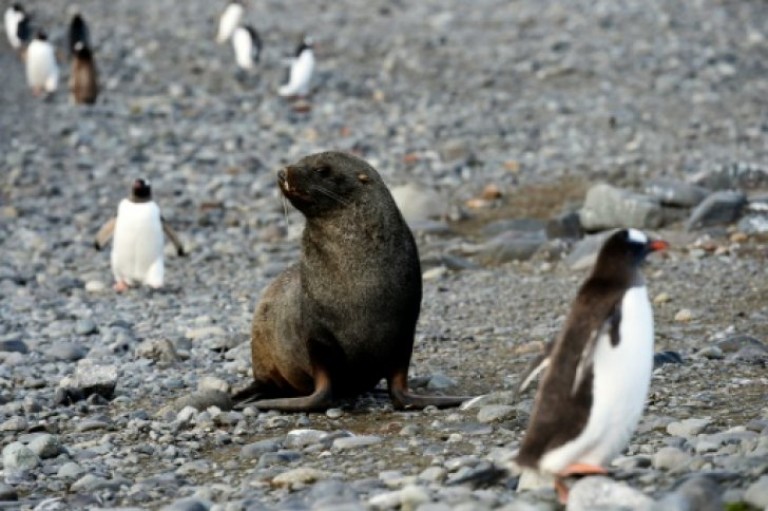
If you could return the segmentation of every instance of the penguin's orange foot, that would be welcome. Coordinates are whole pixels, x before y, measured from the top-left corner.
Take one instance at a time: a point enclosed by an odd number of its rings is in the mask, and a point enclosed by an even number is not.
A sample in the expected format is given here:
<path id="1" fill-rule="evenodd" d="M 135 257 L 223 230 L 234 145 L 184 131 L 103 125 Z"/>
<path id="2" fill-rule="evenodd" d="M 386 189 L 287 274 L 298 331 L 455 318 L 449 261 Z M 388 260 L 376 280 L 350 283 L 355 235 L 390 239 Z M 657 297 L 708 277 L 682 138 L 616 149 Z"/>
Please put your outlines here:
<path id="1" fill-rule="evenodd" d="M 114 284 L 113 289 L 118 293 L 126 291 L 128 289 L 128 285 L 123 281 L 119 281 Z"/>
<path id="2" fill-rule="evenodd" d="M 567 477 L 573 475 L 587 475 L 606 474 L 608 473 L 606 469 L 600 466 L 583 463 L 575 463 L 570 465 L 556 475 L 560 477 Z"/>
<path id="3" fill-rule="evenodd" d="M 558 502 L 563 505 L 566 505 L 568 500 L 569 489 L 562 478 L 556 476 L 555 481 L 555 488 L 558 498 Z"/>

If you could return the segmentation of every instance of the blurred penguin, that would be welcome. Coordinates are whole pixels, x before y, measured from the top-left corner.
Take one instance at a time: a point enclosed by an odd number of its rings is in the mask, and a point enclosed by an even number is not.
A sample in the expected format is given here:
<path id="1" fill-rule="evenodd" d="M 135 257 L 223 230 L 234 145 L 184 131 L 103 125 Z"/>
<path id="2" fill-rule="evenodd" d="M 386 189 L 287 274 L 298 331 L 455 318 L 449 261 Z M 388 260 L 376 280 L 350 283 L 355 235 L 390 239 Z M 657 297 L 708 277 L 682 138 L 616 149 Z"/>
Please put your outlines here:
<path id="1" fill-rule="evenodd" d="M 219 18 L 218 33 L 216 39 L 217 43 L 222 44 L 226 42 L 229 39 L 240 24 L 244 13 L 244 7 L 241 1 L 235 0 L 229 3 Z"/>
<path id="2" fill-rule="evenodd" d="M 291 61 L 288 83 L 280 87 L 278 91 L 279 95 L 285 97 L 303 97 L 309 94 L 311 80 L 315 65 L 315 59 L 313 49 L 313 42 L 311 38 L 304 36 L 298 46 L 294 57 Z"/>
<path id="3" fill-rule="evenodd" d="M 88 25 L 79 13 L 76 13 L 72 18 L 69 28 L 69 49 L 70 55 L 74 57 L 76 54 L 76 47 L 78 43 L 81 43 L 83 48 L 90 50 L 92 47 L 90 43 L 90 31 Z"/>
<path id="4" fill-rule="evenodd" d="M 262 42 L 257 32 L 250 25 L 245 25 L 237 28 L 232 35 L 232 42 L 238 67 L 244 70 L 249 70 L 253 68 L 255 63 L 258 62 L 262 47 Z"/>
<path id="5" fill-rule="evenodd" d="M 70 79 L 69 83 L 72 101 L 77 104 L 93 104 L 96 100 L 99 91 L 98 82 L 98 74 L 91 50 L 81 41 L 77 41 L 74 45 Z"/>
<path id="6" fill-rule="evenodd" d="M 29 17 L 21 4 L 15 3 L 6 9 L 4 16 L 5 28 L 9 43 L 13 49 L 20 50 L 29 38 Z"/>
<path id="7" fill-rule="evenodd" d="M 26 53 L 26 74 L 28 83 L 36 97 L 45 93 L 52 93 L 57 89 L 59 77 L 59 68 L 56 59 L 54 46 L 48 41 L 46 33 L 40 30 L 29 44 Z"/>
<path id="8" fill-rule="evenodd" d="M 94 245 L 97 250 L 101 250 L 108 242 L 114 236 L 111 258 L 111 267 L 116 281 L 114 288 L 118 293 L 138 284 L 144 284 L 156 289 L 164 285 L 164 233 L 174 245 L 179 256 L 185 256 L 185 251 L 176 234 L 166 223 L 162 217 L 158 205 L 153 201 L 150 184 L 145 179 L 136 179 L 132 186 L 130 195 L 121 201 L 118 207 L 117 216 L 109 221 L 99 230 Z"/>

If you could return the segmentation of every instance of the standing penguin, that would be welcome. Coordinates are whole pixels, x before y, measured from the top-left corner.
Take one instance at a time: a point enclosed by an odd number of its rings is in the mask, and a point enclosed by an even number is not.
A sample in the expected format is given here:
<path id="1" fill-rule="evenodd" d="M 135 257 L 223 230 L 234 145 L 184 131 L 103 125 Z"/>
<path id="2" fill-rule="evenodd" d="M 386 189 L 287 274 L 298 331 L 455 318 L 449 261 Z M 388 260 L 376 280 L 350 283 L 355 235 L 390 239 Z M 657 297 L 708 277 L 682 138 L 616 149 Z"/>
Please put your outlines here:
<path id="1" fill-rule="evenodd" d="M 74 57 L 76 53 L 78 43 L 90 50 L 92 47 L 90 43 L 90 31 L 88 25 L 79 13 L 76 13 L 72 18 L 69 28 L 69 49 L 70 55 Z"/>
<path id="2" fill-rule="evenodd" d="M 98 75 L 96 66 L 90 48 L 81 41 L 79 41 L 74 44 L 70 81 L 69 83 L 72 101 L 77 104 L 93 104 L 97 97 L 99 91 L 98 84 Z"/>
<path id="3" fill-rule="evenodd" d="M 244 70 L 249 70 L 253 68 L 255 62 L 258 62 L 262 46 L 261 40 L 258 34 L 253 27 L 246 25 L 237 28 L 232 35 L 232 40 L 237 66 Z"/>
<path id="4" fill-rule="evenodd" d="M 7 37 L 12 48 L 19 50 L 29 37 L 29 18 L 22 5 L 18 3 L 14 3 L 7 8 L 4 14 L 5 29 Z"/>
<path id="5" fill-rule="evenodd" d="M 566 501 L 568 492 L 563 479 L 571 475 L 606 473 L 604 466 L 625 448 L 639 421 L 648 391 L 653 363 L 654 324 L 652 311 L 643 277 L 639 267 L 649 253 L 667 248 L 668 244 L 660 240 L 650 240 L 643 232 L 633 229 L 623 229 L 611 235 L 603 245 L 591 274 L 578 291 L 563 329 L 540 366 L 545 372 L 537 393 L 533 410 L 517 459 L 519 465 L 555 475 L 556 487 L 561 503 Z"/>
<path id="6" fill-rule="evenodd" d="M 163 232 L 168 237 L 175 247 L 179 256 L 185 256 L 184 249 L 177 236 L 161 216 L 159 207 L 152 199 L 151 188 L 148 182 L 138 178 L 133 184 L 130 196 L 119 203 L 117 216 L 106 223 L 98 232 L 94 245 L 100 251 L 114 234 L 113 248 L 111 255 L 111 266 L 116 282 L 113 288 L 120 293 L 129 287 L 141 282 L 153 288 L 162 288 L 164 281 L 164 269 L 163 250 L 165 241 Z"/>
<path id="7" fill-rule="evenodd" d="M 278 91 L 279 95 L 284 97 L 301 96 L 307 96 L 309 92 L 310 84 L 315 65 L 315 59 L 313 49 L 313 43 L 310 37 L 304 37 L 298 46 L 294 57 L 291 61 L 288 83 L 280 87 Z"/>
<path id="8" fill-rule="evenodd" d="M 40 29 L 28 46 L 26 54 L 26 74 L 28 83 L 35 95 L 40 95 L 44 93 L 52 93 L 57 89 L 59 77 L 59 69 L 56 59 L 54 47 L 48 40 L 46 33 Z"/>
<path id="9" fill-rule="evenodd" d="M 216 39 L 217 43 L 222 44 L 226 42 L 233 34 L 233 33 L 240 24 L 244 13 L 244 7 L 241 1 L 237 0 L 234 0 L 230 2 L 222 13 L 219 19 L 218 31 Z"/>

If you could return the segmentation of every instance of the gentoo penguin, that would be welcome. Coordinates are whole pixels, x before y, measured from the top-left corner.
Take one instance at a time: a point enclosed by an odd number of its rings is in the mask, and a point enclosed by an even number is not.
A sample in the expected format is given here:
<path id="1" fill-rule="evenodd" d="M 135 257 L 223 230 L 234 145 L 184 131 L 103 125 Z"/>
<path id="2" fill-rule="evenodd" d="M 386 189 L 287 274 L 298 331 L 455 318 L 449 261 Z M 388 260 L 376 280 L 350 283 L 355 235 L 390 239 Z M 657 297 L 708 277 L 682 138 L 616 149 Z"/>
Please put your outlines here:
<path id="1" fill-rule="evenodd" d="M 230 2 L 222 13 L 219 20 L 218 31 L 216 39 L 217 43 L 222 44 L 226 42 L 230 38 L 237 27 L 239 26 L 244 13 L 244 7 L 241 1 L 235 0 Z"/>
<path id="2" fill-rule="evenodd" d="M 22 5 L 15 3 L 6 9 L 4 16 L 5 28 L 10 45 L 17 50 L 21 48 L 28 38 L 29 23 L 29 19 Z"/>
<path id="3" fill-rule="evenodd" d="M 253 68 L 255 62 L 258 62 L 262 46 L 261 40 L 257 32 L 250 26 L 246 25 L 237 28 L 232 35 L 232 42 L 235 54 L 236 62 L 239 67 L 244 70 L 249 70 Z"/>
<path id="4" fill-rule="evenodd" d="M 98 75 L 92 53 L 88 46 L 81 41 L 77 41 L 74 46 L 70 79 L 69 83 L 72 101 L 77 104 L 91 104 L 95 102 L 99 91 L 98 84 Z"/>
<path id="5" fill-rule="evenodd" d="M 604 466 L 625 448 L 639 421 L 648 391 L 653 363 L 654 328 L 652 311 L 640 265 L 651 252 L 665 249 L 668 245 L 665 241 L 649 239 L 644 233 L 635 229 L 623 229 L 610 236 L 601 249 L 592 272 L 577 293 L 564 327 L 551 346 L 548 354 L 539 367 L 545 373 L 537 392 L 531 417 L 517 459 L 519 465 L 555 475 L 556 490 L 563 504 L 567 499 L 567 489 L 563 480 L 570 475 L 605 473 Z"/>
<path id="6" fill-rule="evenodd" d="M 44 92 L 51 93 L 57 89 L 59 76 L 59 69 L 56 59 L 54 47 L 48 40 L 44 31 L 40 30 L 29 44 L 26 53 L 26 74 L 28 83 L 35 95 L 39 95 Z"/>
<path id="7" fill-rule="evenodd" d="M 90 31 L 88 25 L 79 13 L 73 16 L 69 28 L 69 51 L 71 56 L 75 56 L 76 52 L 76 47 L 78 43 L 81 43 L 82 47 L 91 50 L 90 37 Z"/>
<path id="8" fill-rule="evenodd" d="M 278 92 L 280 96 L 286 97 L 299 96 L 306 96 L 309 92 L 310 82 L 315 66 L 315 59 L 313 51 L 313 43 L 310 37 L 304 37 L 298 46 L 294 57 L 291 61 L 288 83 L 280 87 Z"/>
<path id="9" fill-rule="evenodd" d="M 177 236 L 161 216 L 159 207 L 152 199 L 150 183 L 142 179 L 137 179 L 133 184 L 130 196 L 122 200 L 118 207 L 117 217 L 110 220 L 99 230 L 94 245 L 100 251 L 114 234 L 111 258 L 111 265 L 115 281 L 114 289 L 120 293 L 129 287 L 141 282 L 153 288 L 162 288 L 164 281 L 164 266 L 163 253 L 165 233 L 174 245 L 179 256 L 185 255 L 184 249 Z"/>

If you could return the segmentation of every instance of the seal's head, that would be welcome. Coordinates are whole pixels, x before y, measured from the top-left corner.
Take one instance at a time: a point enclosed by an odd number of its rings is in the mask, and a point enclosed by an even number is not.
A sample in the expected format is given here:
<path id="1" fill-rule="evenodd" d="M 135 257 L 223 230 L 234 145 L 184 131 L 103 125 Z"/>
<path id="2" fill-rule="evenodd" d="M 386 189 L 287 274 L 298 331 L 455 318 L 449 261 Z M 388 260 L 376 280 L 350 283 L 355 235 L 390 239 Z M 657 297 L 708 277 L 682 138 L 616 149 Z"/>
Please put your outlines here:
<path id="1" fill-rule="evenodd" d="M 292 204 L 309 218 L 323 216 L 327 214 L 352 208 L 358 205 L 368 203 L 367 197 L 381 189 L 387 190 L 377 172 L 363 160 L 347 153 L 329 151 L 308 156 L 293 164 L 287 166 L 278 172 L 278 183 L 284 195 Z"/>

